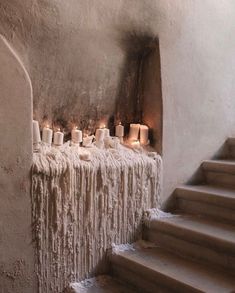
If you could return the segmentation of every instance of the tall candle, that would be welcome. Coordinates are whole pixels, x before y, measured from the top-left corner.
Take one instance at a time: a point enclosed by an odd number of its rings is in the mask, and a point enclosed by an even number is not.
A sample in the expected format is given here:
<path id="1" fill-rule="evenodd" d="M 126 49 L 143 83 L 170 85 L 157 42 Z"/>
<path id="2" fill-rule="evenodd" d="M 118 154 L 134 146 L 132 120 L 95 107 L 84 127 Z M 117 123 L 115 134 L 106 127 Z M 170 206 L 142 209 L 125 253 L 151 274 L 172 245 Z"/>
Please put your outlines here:
<path id="1" fill-rule="evenodd" d="M 49 145 L 51 145 L 52 141 L 53 132 L 52 129 L 49 128 L 49 126 L 47 126 L 43 128 L 42 135 L 42 141 L 45 143 Z"/>
<path id="2" fill-rule="evenodd" d="M 115 136 L 120 137 L 118 138 L 122 138 L 124 135 L 124 127 L 120 122 L 117 126 L 116 124 L 115 131 Z"/>
<path id="3" fill-rule="evenodd" d="M 54 145 L 59 146 L 63 145 L 64 134 L 60 131 L 60 129 L 57 129 L 59 130 L 54 133 L 54 141 L 53 139 Z"/>
<path id="4" fill-rule="evenodd" d="M 33 121 L 33 144 L 39 144 L 37 143 L 41 142 L 41 138 L 40 133 L 39 125 L 38 121 L 34 120 Z"/>
<path id="5" fill-rule="evenodd" d="M 95 138 L 97 142 L 102 142 L 104 140 L 105 134 L 104 128 L 98 128 L 97 130 L 96 128 Z"/>
<path id="6" fill-rule="evenodd" d="M 140 143 L 143 145 L 147 145 L 149 141 L 148 139 L 148 135 L 149 129 L 146 125 L 140 125 Z"/>
<path id="7" fill-rule="evenodd" d="M 72 138 L 72 142 L 77 144 L 82 142 L 82 131 L 77 129 L 77 127 L 73 129 L 71 133 Z"/>
<path id="8" fill-rule="evenodd" d="M 139 136 L 139 134 L 140 124 L 130 124 L 129 140 L 138 140 Z"/>
<path id="9" fill-rule="evenodd" d="M 104 138 L 111 136 L 110 135 L 110 130 L 104 126 L 102 129 L 104 133 Z"/>

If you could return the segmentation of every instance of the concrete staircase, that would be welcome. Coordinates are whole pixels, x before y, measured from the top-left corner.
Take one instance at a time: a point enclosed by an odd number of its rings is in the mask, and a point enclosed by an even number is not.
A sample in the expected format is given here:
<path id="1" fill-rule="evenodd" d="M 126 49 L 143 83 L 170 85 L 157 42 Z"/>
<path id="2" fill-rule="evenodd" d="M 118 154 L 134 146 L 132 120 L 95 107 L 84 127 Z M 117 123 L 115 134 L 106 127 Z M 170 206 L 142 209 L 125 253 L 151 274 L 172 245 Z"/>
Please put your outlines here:
<path id="1" fill-rule="evenodd" d="M 226 144 L 227 152 L 221 159 L 206 161 L 202 163 L 203 180 L 197 185 L 189 185 L 178 187 L 175 191 L 174 196 L 176 204 L 172 212 L 175 216 L 163 218 L 153 218 L 145 228 L 144 238 L 157 246 L 149 248 L 140 248 L 133 251 L 126 251 L 120 252 L 111 258 L 113 276 L 135 287 L 135 292 L 219 292 L 235 292 L 235 139 L 228 139 Z"/>

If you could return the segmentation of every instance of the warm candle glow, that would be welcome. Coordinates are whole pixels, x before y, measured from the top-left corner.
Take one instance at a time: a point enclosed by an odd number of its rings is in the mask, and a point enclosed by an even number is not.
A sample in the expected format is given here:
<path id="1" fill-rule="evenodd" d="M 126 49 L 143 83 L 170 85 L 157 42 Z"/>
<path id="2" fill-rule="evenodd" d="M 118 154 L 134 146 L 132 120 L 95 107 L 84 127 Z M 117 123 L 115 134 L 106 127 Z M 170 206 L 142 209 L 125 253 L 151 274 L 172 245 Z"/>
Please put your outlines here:
<path id="1" fill-rule="evenodd" d="M 133 140 L 135 141 L 131 141 L 131 146 L 134 148 L 139 148 L 140 146 L 140 141 L 138 140 Z"/>
<path id="2" fill-rule="evenodd" d="M 134 140 L 136 141 L 132 141 L 131 144 L 134 146 L 140 145 L 140 141 L 138 140 Z"/>

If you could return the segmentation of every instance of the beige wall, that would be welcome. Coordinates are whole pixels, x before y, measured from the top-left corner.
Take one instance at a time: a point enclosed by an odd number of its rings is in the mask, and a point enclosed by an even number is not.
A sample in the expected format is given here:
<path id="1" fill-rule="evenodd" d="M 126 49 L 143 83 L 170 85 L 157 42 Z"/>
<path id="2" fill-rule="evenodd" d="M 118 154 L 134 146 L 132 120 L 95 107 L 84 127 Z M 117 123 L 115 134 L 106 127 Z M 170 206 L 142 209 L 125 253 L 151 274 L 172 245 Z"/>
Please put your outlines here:
<path id="1" fill-rule="evenodd" d="M 226 137 L 235 133 L 235 85 L 234 81 L 235 71 L 234 49 L 235 45 L 235 2 L 231 0 L 137 0 L 85 0 L 81 1 L 43 0 L 38 1 L 28 0 L 0 0 L 0 31 L 17 50 L 30 74 L 34 92 L 34 108 L 36 118 L 41 119 L 45 115 L 54 119 L 69 120 L 72 116 L 76 121 L 79 112 L 79 119 L 87 121 L 89 115 L 98 119 L 102 116 L 115 112 L 117 101 L 120 97 L 120 84 L 121 76 L 125 70 L 126 50 L 123 46 L 123 39 L 130 34 L 157 36 L 160 42 L 162 78 L 163 113 L 163 141 L 164 187 L 162 201 L 166 199 L 177 185 L 188 180 L 203 159 L 211 157 L 223 143 Z M 0 73 L 4 75 L 5 69 L 1 66 Z"/>
<path id="2" fill-rule="evenodd" d="M 51 118 L 68 121 L 72 118 L 88 121 L 89 115 L 98 119 L 115 111 L 120 92 L 120 83 L 123 70 L 128 70 L 125 65 L 126 49 L 122 46 L 126 36 L 133 34 L 158 36 L 160 41 L 164 119 L 163 127 L 164 183 L 164 198 L 168 196 L 176 185 L 188 179 L 202 159 L 211 156 L 233 130 L 235 102 L 233 98 L 234 90 L 233 77 L 235 73 L 234 55 L 235 5 L 234 0 L 183 0 L 139 1 L 133 0 L 109 1 L 105 0 L 97 1 L 64 1 L 0 0 L 0 30 L 15 47 L 23 58 L 32 80 L 34 92 L 34 107 L 36 119 L 41 119 L 45 115 Z"/>
<path id="3" fill-rule="evenodd" d="M 34 256 L 32 243 L 31 222 L 30 183 L 30 170 L 32 162 L 31 128 L 32 114 L 32 89 L 30 80 L 23 66 L 15 53 L 9 46 L 5 40 L 0 36 L 0 68 L 1 72 L 0 85 L 0 131 L 1 135 L 0 152 L 0 292 L 3 293 L 31 293 L 35 291 L 34 260 Z"/>

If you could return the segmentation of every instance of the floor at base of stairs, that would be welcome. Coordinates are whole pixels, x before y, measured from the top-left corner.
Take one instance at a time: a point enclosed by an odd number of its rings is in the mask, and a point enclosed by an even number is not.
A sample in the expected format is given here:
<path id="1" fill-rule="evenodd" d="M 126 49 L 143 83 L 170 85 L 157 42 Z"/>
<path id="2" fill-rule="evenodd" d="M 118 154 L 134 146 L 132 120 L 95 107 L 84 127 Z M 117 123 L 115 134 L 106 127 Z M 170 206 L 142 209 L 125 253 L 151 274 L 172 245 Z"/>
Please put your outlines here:
<path id="1" fill-rule="evenodd" d="M 132 293 L 137 292 L 129 286 L 118 280 L 107 275 L 102 275 L 94 278 L 88 279 L 87 279 L 78 283 L 72 283 L 66 293 Z"/>

